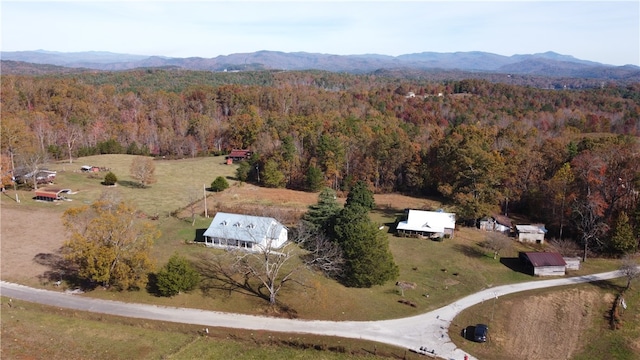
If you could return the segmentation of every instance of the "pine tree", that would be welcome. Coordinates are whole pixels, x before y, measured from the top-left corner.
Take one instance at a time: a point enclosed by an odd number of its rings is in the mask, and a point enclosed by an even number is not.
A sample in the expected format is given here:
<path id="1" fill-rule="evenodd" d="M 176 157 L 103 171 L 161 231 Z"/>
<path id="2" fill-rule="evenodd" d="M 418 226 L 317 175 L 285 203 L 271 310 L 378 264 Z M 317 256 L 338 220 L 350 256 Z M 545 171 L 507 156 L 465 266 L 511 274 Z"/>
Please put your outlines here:
<path id="1" fill-rule="evenodd" d="M 632 228 L 629 222 L 629 218 L 625 212 L 622 212 L 617 218 L 609 244 L 611 249 L 614 253 L 623 254 L 631 253 L 636 250 L 637 244 Z"/>
<path id="2" fill-rule="evenodd" d="M 210 189 L 215 192 L 219 192 L 229 188 L 229 184 L 227 180 L 223 177 L 222 176 L 218 176 L 211 184 L 211 185 Z"/>
<path id="3" fill-rule="evenodd" d="M 321 190 L 324 184 L 324 180 L 322 171 L 317 167 L 313 166 L 309 166 L 306 173 L 305 180 L 306 190 L 313 192 Z"/>
<path id="4" fill-rule="evenodd" d="M 187 292 L 193 290 L 198 284 L 200 280 L 200 275 L 187 259 L 181 256 L 174 254 L 169 260 L 167 264 L 156 274 L 156 286 L 160 295 L 170 297 L 176 295 L 181 292 Z"/>
<path id="5" fill-rule="evenodd" d="M 367 210 L 367 211 L 372 210 L 375 206 L 375 202 L 374 198 L 373 193 L 368 187 L 366 183 L 362 181 L 358 181 L 351 189 L 347 197 L 345 206 L 351 206 L 356 205 L 361 206 Z"/>
<path id="6" fill-rule="evenodd" d="M 340 206 L 336 199 L 336 192 L 329 188 L 324 188 L 320 193 L 318 197 L 318 201 L 316 204 L 309 206 L 307 213 L 303 217 L 303 221 L 305 221 L 311 230 L 319 232 L 329 236 L 332 232 L 332 228 L 335 218 L 340 212 Z"/>
<path id="7" fill-rule="evenodd" d="M 347 286 L 367 288 L 376 285 L 380 285 L 398 276 L 399 271 L 389 250 L 387 235 L 379 230 L 377 225 L 370 220 L 367 209 L 359 205 L 352 205 L 344 207 L 337 219 L 335 227 L 336 241 L 341 245 L 345 261 L 345 266 L 341 281 Z"/>

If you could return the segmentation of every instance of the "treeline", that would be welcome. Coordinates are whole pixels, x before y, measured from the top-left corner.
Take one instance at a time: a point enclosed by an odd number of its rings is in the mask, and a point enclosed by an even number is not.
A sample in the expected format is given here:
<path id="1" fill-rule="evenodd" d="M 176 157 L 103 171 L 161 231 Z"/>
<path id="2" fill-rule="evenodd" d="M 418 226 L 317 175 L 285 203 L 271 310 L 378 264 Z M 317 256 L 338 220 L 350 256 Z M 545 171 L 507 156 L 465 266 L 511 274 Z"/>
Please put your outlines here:
<path id="1" fill-rule="evenodd" d="M 624 212 L 630 225 L 638 227 L 639 154 L 637 137 L 640 132 L 640 84 L 585 90 L 545 90 L 473 79 L 437 82 L 319 72 L 261 72 L 224 74 L 228 84 L 211 85 L 202 72 L 144 70 L 121 73 L 50 77 L 3 76 L 1 97 L 3 134 L 2 149 L 6 158 L 26 158 L 28 153 L 40 152 L 58 160 L 97 153 L 126 153 L 173 157 L 207 156 L 245 148 L 254 150 L 254 157 L 244 167 L 241 175 L 264 186 L 314 190 L 326 186 L 345 192 L 360 179 L 376 191 L 439 195 L 456 206 L 460 218 L 471 223 L 481 216 L 516 210 L 547 224 L 553 235 L 581 237 L 589 232 L 579 226 L 577 206 L 587 202 L 600 227 L 591 241 L 607 249 L 604 239 L 612 236 L 616 221 Z M 185 77 L 194 84 L 179 91 Z"/>

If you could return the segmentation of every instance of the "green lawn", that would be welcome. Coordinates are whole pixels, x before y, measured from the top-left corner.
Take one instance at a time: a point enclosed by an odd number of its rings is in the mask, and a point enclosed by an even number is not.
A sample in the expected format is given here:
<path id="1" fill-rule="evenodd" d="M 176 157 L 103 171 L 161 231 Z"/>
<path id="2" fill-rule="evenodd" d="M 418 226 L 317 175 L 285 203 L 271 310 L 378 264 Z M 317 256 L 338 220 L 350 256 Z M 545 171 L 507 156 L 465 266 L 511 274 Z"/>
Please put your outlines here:
<path id="1" fill-rule="evenodd" d="M 157 181 L 146 188 L 135 187 L 135 180 L 130 177 L 130 169 L 131 163 L 135 156 L 129 155 L 116 154 L 92 156 L 78 159 L 72 164 L 64 162 L 53 164 L 48 168 L 58 171 L 55 187 L 68 188 L 79 192 L 71 197 L 75 200 L 83 202 L 90 202 L 98 198 L 100 194 L 108 188 L 100 184 L 107 172 L 100 172 L 95 175 L 80 172 L 80 166 L 87 165 L 109 168 L 118 178 L 118 183 L 116 187 L 123 197 L 134 204 L 138 209 L 149 215 L 159 214 L 162 218 L 168 216 L 171 212 L 183 207 L 192 201 L 203 197 L 205 185 L 208 188 L 217 175 L 229 178 L 235 176 L 236 166 L 225 165 L 223 156 L 213 157 L 191 158 L 179 160 L 154 160 L 156 177 Z M 232 185 L 235 180 L 227 179 Z"/>
<path id="2" fill-rule="evenodd" d="M 303 285 L 293 284 L 284 288 L 278 295 L 278 301 L 289 310 L 289 315 L 309 319 L 346 320 L 367 320 L 396 318 L 419 314 L 445 305 L 474 292 L 491 286 L 540 279 L 511 269 L 508 261 L 493 258 L 491 252 L 479 246 L 487 234 L 477 229 L 460 227 L 454 237 L 440 242 L 422 239 L 396 237 L 393 233 L 388 234 L 390 248 L 401 271 L 398 280 L 415 283 L 417 288 L 404 291 L 404 298 L 417 305 L 413 307 L 398 302 L 403 298 L 394 282 L 368 289 L 346 288 L 338 283 L 306 268 L 295 258 L 289 265 L 298 267 L 297 278 Z M 56 187 L 68 188 L 78 192 L 70 197 L 75 201 L 59 203 L 59 206 L 25 200 L 21 206 L 48 207 L 54 214 L 70 207 L 95 201 L 106 188 L 100 183 L 104 177 L 104 172 L 97 179 L 78 171 L 81 165 L 109 167 L 122 184 L 117 187 L 123 197 L 147 214 L 159 214 L 158 226 L 163 235 L 155 244 L 152 255 L 161 267 L 172 254 L 179 253 L 194 259 L 201 254 L 219 252 L 193 243 L 197 229 L 206 229 L 211 220 L 198 216 L 193 227 L 190 221 L 169 216 L 176 210 L 184 207 L 195 197 L 202 196 L 204 186 L 208 186 L 218 176 L 234 177 L 235 167 L 223 164 L 223 157 L 214 157 L 178 160 L 155 160 L 157 182 L 144 189 L 130 186 L 129 167 L 133 157 L 126 155 L 103 155 L 79 159 L 74 164 L 56 163 L 49 168 L 59 171 Z M 84 296 L 154 304 L 256 314 L 263 314 L 269 310 L 267 302 L 262 298 L 238 292 L 216 291 L 206 294 L 198 290 L 188 294 L 180 294 L 172 298 L 155 297 L 144 291 L 119 293 L 97 289 Z M 198 357 L 210 346 L 207 341 L 188 335 L 175 340 L 186 358 Z M 578 275 L 617 269 L 617 260 L 590 259 L 581 270 L 570 275 Z M 386 208 L 372 213 L 372 219 L 382 224 L 393 224 L 397 215 L 393 209 Z M 503 258 L 516 258 L 518 251 L 530 251 L 534 249 L 515 242 L 511 249 L 502 253 Z M 247 358 L 263 358 L 263 353 L 247 349 Z M 156 357 L 152 349 L 138 349 L 139 353 L 148 351 L 150 357 Z M 140 334 L 140 346 L 144 346 L 146 334 Z M 292 358 L 305 358 L 303 354 L 291 354 Z M 238 351 L 235 345 L 229 344 L 229 351 Z M 28 198 L 29 192 L 22 192 L 21 198 Z M 258 198 L 255 205 L 266 206 Z M 2 202 L 11 201 L 3 196 Z M 61 324 L 54 327 L 66 328 Z"/>

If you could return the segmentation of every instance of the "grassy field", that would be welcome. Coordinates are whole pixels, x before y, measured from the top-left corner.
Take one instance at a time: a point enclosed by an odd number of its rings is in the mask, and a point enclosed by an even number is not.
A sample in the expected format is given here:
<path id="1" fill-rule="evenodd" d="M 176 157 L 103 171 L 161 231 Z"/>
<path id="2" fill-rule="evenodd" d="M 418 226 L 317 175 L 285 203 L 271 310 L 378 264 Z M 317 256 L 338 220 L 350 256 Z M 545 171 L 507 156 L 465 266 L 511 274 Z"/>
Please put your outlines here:
<path id="1" fill-rule="evenodd" d="M 453 341 L 460 347 L 479 358 L 484 359 L 507 360 L 518 358 L 549 360 L 573 359 L 578 360 L 632 360 L 640 358 L 640 293 L 637 288 L 627 292 L 625 298 L 628 307 L 622 314 L 622 327 L 616 331 L 611 329 L 608 318 L 615 297 L 625 285 L 625 279 L 615 280 L 557 288 L 531 291 L 503 296 L 493 301 L 488 301 L 467 309 L 454 319 L 449 334 Z M 489 337 L 487 343 L 477 343 L 465 339 L 461 333 L 462 329 L 482 322 L 489 325 Z M 640 286 L 640 282 L 636 282 L 636 287 Z"/>
<path id="2" fill-rule="evenodd" d="M 204 187 L 208 187 L 217 176 L 227 177 L 231 185 L 236 182 L 231 179 L 235 174 L 235 166 L 225 165 L 223 156 L 215 157 L 193 158 L 178 160 L 154 160 L 155 168 L 156 182 L 143 189 L 136 186 L 135 180 L 130 177 L 130 169 L 131 163 L 135 156 L 119 154 L 115 155 L 104 155 L 85 157 L 77 160 L 72 164 L 62 162 L 50 165 L 49 169 L 58 171 L 55 187 L 68 188 L 79 193 L 72 196 L 74 200 L 86 202 L 90 202 L 97 198 L 107 188 L 101 184 L 107 172 L 99 172 L 93 177 L 89 174 L 80 172 L 80 166 L 87 165 L 107 168 L 117 176 L 118 180 L 117 188 L 124 198 L 130 201 L 140 210 L 149 215 L 157 214 L 163 217 L 197 199 L 203 197 Z"/>
<path id="3" fill-rule="evenodd" d="M 386 345 L 353 339 L 349 339 L 240 330 L 211 328 L 206 335 L 199 326 L 125 318 L 68 310 L 13 300 L 10 304 L 7 298 L 0 298 L 2 314 L 0 319 L 2 344 L 0 356 L 4 359 L 90 359 L 99 360 L 128 359 L 186 359 L 300 359 L 343 360 L 366 359 L 419 359 L 418 355 Z"/>
<path id="4" fill-rule="evenodd" d="M 416 289 L 404 291 L 404 298 L 417 306 L 411 307 L 398 302 L 403 298 L 394 282 L 368 289 L 347 288 L 303 267 L 297 258 L 289 264 L 299 268 L 296 279 L 305 284 L 288 286 L 279 293 L 278 300 L 287 310 L 286 316 L 310 319 L 343 320 L 368 320 L 397 318 L 418 314 L 443 306 L 471 293 L 491 286 L 539 279 L 510 268 L 509 259 L 514 259 L 519 251 L 536 249 L 514 242 L 512 248 L 502 253 L 502 259 L 493 259 L 491 252 L 480 246 L 487 234 L 477 229 L 460 227 L 453 238 L 441 242 L 388 235 L 391 250 L 400 269 L 399 280 L 416 283 Z M 0 201 L 1 206 L 42 209 L 58 217 L 66 208 L 94 202 L 106 188 L 101 183 L 104 173 L 96 178 L 78 171 L 81 165 L 108 167 L 116 174 L 121 182 L 115 189 L 147 215 L 158 215 L 157 225 L 163 234 L 153 248 L 153 256 L 160 267 L 172 254 L 179 253 L 194 259 L 201 255 L 218 252 L 192 243 L 197 232 L 207 228 L 211 220 L 203 217 L 200 210 L 193 226 L 188 211 L 181 211 L 182 218 L 169 216 L 203 194 L 203 186 L 208 186 L 218 176 L 233 177 L 236 167 L 223 164 L 223 157 L 155 161 L 157 181 L 145 190 L 132 185 L 128 175 L 132 155 L 103 155 L 79 159 L 74 164 L 60 163 L 51 165 L 50 169 L 59 171 L 55 187 L 70 188 L 76 193 L 70 196 L 74 201 L 52 204 L 33 201 L 29 192 L 21 192 L 22 203 L 17 205 L 6 195 Z M 84 296 L 154 304 L 256 314 L 272 314 L 265 299 L 244 293 L 218 291 L 206 294 L 198 291 L 169 298 L 155 297 L 144 291 L 119 293 L 98 289 Z M 208 194 L 209 208 L 251 208 L 257 211 L 278 207 L 303 211 L 318 198 L 313 194 L 275 189 L 263 189 L 237 183 L 230 179 L 231 189 L 219 194 Z M 224 351 L 236 352 L 246 340 L 212 348 L 210 339 L 194 337 L 192 328 L 183 337 L 183 330 L 172 328 L 168 334 L 155 334 L 161 327 L 149 329 L 150 333 L 144 332 L 146 325 L 136 324 L 130 336 L 140 339 L 139 355 L 129 358 L 157 358 L 157 353 L 145 347 L 145 338 L 176 336 L 176 343 L 168 342 L 160 357 L 173 358 L 207 358 L 203 354 L 207 351 L 223 356 Z M 391 226 L 404 207 L 433 208 L 440 205 L 432 200 L 396 196 L 375 198 L 381 208 L 372 213 L 372 218 L 381 224 Z M 619 266 L 615 260 L 591 259 L 570 276 L 612 270 Z M 68 314 L 61 318 L 44 318 L 40 326 L 63 332 Z M 254 349 L 248 348 L 246 358 L 265 358 L 263 342 Z M 30 318 L 25 318 L 24 323 L 35 321 L 39 312 L 48 313 L 44 307 Z M 85 320 L 79 319 L 70 328 L 81 328 Z M 294 358 L 307 358 L 308 353 L 289 355 Z M 5 310 L 3 306 L 3 336 L 5 329 Z M 463 349 L 470 345 L 473 352 L 475 344 L 462 344 Z M 106 345 L 95 353 L 110 350 Z M 54 289 L 51 284 L 39 284 L 43 287 Z M 126 331 L 115 328 L 114 335 Z M 91 354 L 92 348 L 85 348 L 86 354 Z M 318 358 L 316 350 L 309 358 Z M 274 345 L 270 351 L 280 351 Z M 25 328 L 28 333 L 36 328 Z"/>

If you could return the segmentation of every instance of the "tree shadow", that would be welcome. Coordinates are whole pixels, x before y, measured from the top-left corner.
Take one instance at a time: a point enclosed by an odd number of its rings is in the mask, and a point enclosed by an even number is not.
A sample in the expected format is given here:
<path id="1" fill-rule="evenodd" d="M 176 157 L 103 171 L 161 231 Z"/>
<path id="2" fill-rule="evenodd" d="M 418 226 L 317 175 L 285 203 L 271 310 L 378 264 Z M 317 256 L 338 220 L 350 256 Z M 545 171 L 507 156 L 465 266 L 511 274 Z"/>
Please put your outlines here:
<path id="1" fill-rule="evenodd" d="M 34 256 L 33 261 L 38 264 L 48 267 L 51 270 L 47 270 L 42 274 L 38 275 L 38 279 L 45 285 L 53 284 L 59 287 L 63 282 L 71 288 L 80 288 L 88 290 L 94 289 L 97 285 L 97 284 L 81 279 L 77 275 L 77 268 L 72 262 L 65 259 L 58 249 L 57 253 L 39 253 Z"/>
<path id="2" fill-rule="evenodd" d="M 518 272 L 529 275 L 533 275 L 533 271 L 531 267 L 526 265 L 520 258 L 516 257 L 501 257 L 499 262 L 513 271 Z"/>
<path id="3" fill-rule="evenodd" d="M 625 288 L 626 287 L 615 283 L 614 280 L 602 280 L 600 281 L 595 281 L 589 282 L 589 284 L 598 288 L 618 294 L 624 292 Z"/>
<path id="4" fill-rule="evenodd" d="M 486 253 L 483 250 L 479 245 L 456 244 L 454 244 L 453 247 L 454 250 L 459 252 L 463 254 L 468 257 L 474 258 L 478 258 L 487 257 Z"/>
<path id="5" fill-rule="evenodd" d="M 127 180 L 119 180 L 118 183 L 120 185 L 128 188 L 132 188 L 137 189 L 145 188 L 147 187 L 138 182 Z"/>
<path id="6" fill-rule="evenodd" d="M 200 243 L 204 243 L 204 234 L 207 229 L 203 228 L 201 228 L 195 230 L 195 236 L 193 240 L 193 242 Z"/>
<path id="7" fill-rule="evenodd" d="M 209 296 L 213 296 L 213 291 L 220 291 L 228 297 L 235 293 L 256 297 L 268 301 L 270 295 L 263 293 L 262 286 L 255 286 L 250 282 L 251 274 L 238 272 L 233 263 L 226 263 L 224 255 L 208 256 L 202 253 L 194 263 L 194 266 L 201 276 L 200 288 L 204 295 Z"/>

